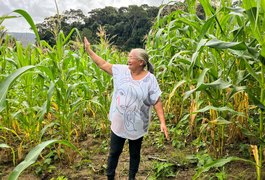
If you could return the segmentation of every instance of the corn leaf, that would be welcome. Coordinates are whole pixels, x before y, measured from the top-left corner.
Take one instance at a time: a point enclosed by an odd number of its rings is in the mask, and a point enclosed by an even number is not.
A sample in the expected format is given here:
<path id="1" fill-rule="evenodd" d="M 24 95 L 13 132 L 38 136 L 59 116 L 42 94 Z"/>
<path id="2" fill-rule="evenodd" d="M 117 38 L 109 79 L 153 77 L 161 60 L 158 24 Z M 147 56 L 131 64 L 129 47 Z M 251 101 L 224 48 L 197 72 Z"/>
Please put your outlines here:
<path id="1" fill-rule="evenodd" d="M 197 172 L 193 177 L 192 179 L 194 180 L 199 178 L 199 177 L 203 172 L 207 172 L 210 169 L 215 167 L 216 168 L 221 167 L 228 163 L 232 161 L 241 161 L 250 163 L 255 165 L 256 164 L 252 161 L 237 157 L 235 157 L 231 156 L 233 157 L 224 158 L 213 161 L 208 164 L 204 165 L 203 167 L 199 168 Z"/>
<path id="2" fill-rule="evenodd" d="M 208 112 L 209 110 L 222 111 L 227 111 L 238 114 L 238 115 L 242 114 L 243 116 L 243 114 L 234 110 L 230 108 L 225 106 L 226 107 L 218 107 L 210 106 L 210 105 L 205 107 L 201 109 L 200 108 L 197 112 L 196 110 L 196 113 L 204 112 Z"/>
<path id="3" fill-rule="evenodd" d="M 247 50 L 247 47 L 245 43 L 243 42 L 225 42 L 217 39 L 213 39 L 209 41 L 204 45 L 212 48 L 221 49 L 226 49 L 241 50 Z"/>
<path id="4" fill-rule="evenodd" d="M 17 13 L 23 16 L 29 24 L 31 27 L 36 37 L 38 44 L 40 41 L 40 39 L 37 28 L 36 27 L 33 20 L 29 14 L 25 11 L 21 9 L 17 9 L 17 10 L 12 11 L 16 13 Z"/>
<path id="5" fill-rule="evenodd" d="M 212 88 L 221 89 L 225 89 L 233 85 L 229 83 L 224 81 L 221 79 L 219 79 L 213 82 L 209 83 L 204 83 L 200 82 L 203 80 L 200 80 L 202 78 L 199 78 L 199 80 L 197 87 L 189 91 L 185 92 L 185 94 L 183 98 L 184 98 L 184 100 L 188 98 L 193 92 L 200 91 L 204 90 L 211 87 Z"/>
<path id="6" fill-rule="evenodd" d="M 2 111 L 5 107 L 6 96 L 9 88 L 10 88 L 11 85 L 16 79 L 27 71 L 31 69 L 35 68 L 35 66 L 26 66 L 16 70 L 13 74 L 9 75 L 4 81 L 0 83 L 0 112 L 2 112 Z"/>
<path id="7" fill-rule="evenodd" d="M 42 151 L 43 149 L 52 144 L 57 143 L 62 144 L 68 146 L 73 149 L 77 151 L 78 151 L 76 147 L 69 142 L 64 140 L 47 140 L 49 141 L 42 142 L 42 143 L 38 145 L 29 152 L 26 157 L 24 161 L 23 161 L 15 167 L 15 168 L 11 173 L 8 178 L 8 180 L 14 180 L 18 179 L 19 175 L 28 167 L 34 163 L 35 163 L 38 157 Z"/>

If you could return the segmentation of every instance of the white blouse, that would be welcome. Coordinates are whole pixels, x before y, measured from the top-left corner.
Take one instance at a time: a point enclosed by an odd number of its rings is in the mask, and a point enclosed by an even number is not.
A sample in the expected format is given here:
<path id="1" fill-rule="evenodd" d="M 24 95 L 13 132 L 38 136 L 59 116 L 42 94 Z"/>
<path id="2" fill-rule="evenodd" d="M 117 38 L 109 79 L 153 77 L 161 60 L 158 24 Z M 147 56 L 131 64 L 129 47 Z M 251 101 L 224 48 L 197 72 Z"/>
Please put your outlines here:
<path id="1" fill-rule="evenodd" d="M 110 109 L 109 118 L 111 122 L 111 130 L 118 136 L 128 139 L 133 140 L 137 139 L 141 137 L 147 133 L 150 120 L 151 116 L 151 108 L 157 101 L 161 94 L 161 90 L 160 89 L 157 81 L 154 75 L 149 72 L 146 76 L 139 80 L 134 80 L 132 77 L 127 65 L 117 65 L 112 66 L 113 81 L 114 85 L 114 90 L 111 104 Z"/>

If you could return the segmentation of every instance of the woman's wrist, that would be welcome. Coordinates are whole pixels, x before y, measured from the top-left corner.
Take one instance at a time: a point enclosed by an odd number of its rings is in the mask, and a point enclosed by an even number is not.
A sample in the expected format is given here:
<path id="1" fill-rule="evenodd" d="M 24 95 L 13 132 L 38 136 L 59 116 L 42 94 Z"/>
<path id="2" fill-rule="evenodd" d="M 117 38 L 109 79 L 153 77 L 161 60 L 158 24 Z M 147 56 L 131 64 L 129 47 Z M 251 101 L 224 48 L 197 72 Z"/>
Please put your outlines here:
<path id="1" fill-rule="evenodd" d="M 160 124 L 162 125 L 166 125 L 166 124 L 165 120 L 160 120 Z"/>

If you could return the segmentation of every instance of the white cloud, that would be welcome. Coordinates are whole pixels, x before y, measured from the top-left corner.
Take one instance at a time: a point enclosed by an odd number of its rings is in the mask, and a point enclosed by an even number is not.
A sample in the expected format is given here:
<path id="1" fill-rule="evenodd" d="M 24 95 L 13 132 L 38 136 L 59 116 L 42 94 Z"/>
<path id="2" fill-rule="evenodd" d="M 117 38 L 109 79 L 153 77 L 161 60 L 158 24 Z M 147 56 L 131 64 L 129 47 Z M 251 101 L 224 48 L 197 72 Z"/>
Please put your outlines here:
<path id="1" fill-rule="evenodd" d="M 7 14 L 14 15 L 19 15 L 11 12 L 17 9 L 22 9 L 28 12 L 32 18 L 35 23 L 39 23 L 43 22 L 44 18 L 52 16 L 56 14 L 56 6 L 54 0 L 9 0 L 0 0 L 0 17 Z M 106 6 L 120 7 L 124 6 L 125 7 L 129 5 L 135 4 L 136 5 L 147 4 L 151 6 L 158 6 L 162 3 L 166 3 L 171 0 L 99 0 L 95 1 L 81 0 L 57 0 L 57 4 L 60 12 L 61 13 L 67 10 L 74 9 L 81 9 L 86 15 L 90 11 L 97 8 L 103 8 Z M 6 19 L 2 24 L 11 32 L 30 32 L 30 27 L 24 18 L 20 17 L 21 18 L 10 19 Z"/>

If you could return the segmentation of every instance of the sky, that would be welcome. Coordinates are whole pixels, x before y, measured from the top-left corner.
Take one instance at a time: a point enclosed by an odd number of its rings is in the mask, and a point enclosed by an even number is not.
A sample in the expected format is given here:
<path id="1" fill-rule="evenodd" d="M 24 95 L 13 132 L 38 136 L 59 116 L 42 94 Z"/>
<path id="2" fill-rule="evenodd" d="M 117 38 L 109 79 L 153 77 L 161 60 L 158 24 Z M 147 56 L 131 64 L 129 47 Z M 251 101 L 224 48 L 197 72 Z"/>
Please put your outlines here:
<path id="1" fill-rule="evenodd" d="M 55 0 L 0 0 L 0 16 L 11 15 L 19 16 L 19 14 L 12 12 L 17 9 L 22 9 L 28 12 L 32 18 L 35 24 L 43 22 L 45 17 L 53 16 L 57 13 L 56 8 Z M 106 6 L 111 6 L 119 8 L 120 7 L 125 7 L 129 5 L 136 5 L 147 4 L 150 6 L 158 6 L 169 2 L 172 0 L 92 0 L 57 0 L 58 8 L 60 13 L 61 13 L 67 10 L 74 9 L 81 9 L 85 15 L 92 10 L 98 8 L 103 8 Z M 26 21 L 23 17 L 18 17 L 20 18 L 6 19 L 2 23 L 6 28 L 8 32 L 31 32 L 30 27 Z"/>

